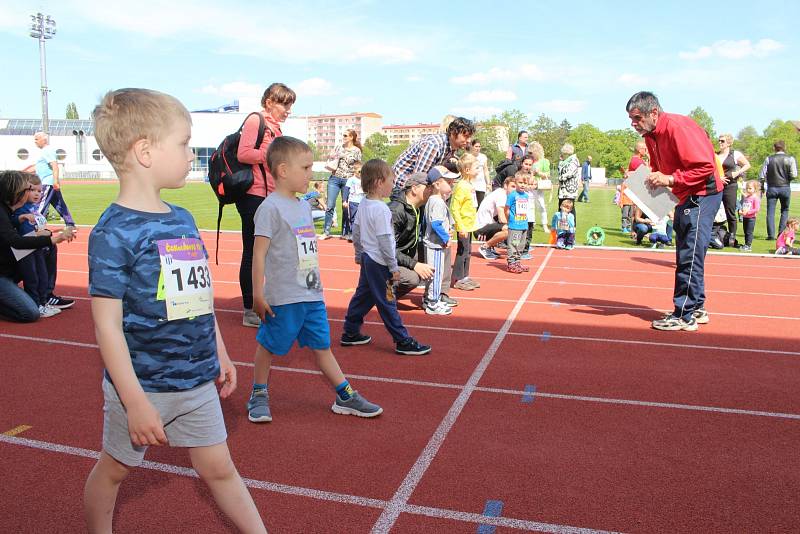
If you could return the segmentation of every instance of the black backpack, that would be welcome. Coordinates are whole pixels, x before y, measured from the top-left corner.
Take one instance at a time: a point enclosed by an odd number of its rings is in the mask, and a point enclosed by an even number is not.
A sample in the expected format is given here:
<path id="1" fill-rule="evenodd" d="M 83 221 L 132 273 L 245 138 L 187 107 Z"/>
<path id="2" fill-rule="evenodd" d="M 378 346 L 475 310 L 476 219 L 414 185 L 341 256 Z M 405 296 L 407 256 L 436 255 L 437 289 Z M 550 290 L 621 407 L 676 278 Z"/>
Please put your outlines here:
<path id="1" fill-rule="evenodd" d="M 254 176 L 251 164 L 241 163 L 238 159 L 238 149 L 244 124 L 251 115 L 257 115 L 259 119 L 259 127 L 255 147 L 260 147 L 264 139 L 266 127 L 264 119 L 261 113 L 255 112 L 248 115 L 240 128 L 235 132 L 225 137 L 218 147 L 210 156 L 208 170 L 208 180 L 214 193 L 218 200 L 218 214 L 216 244 L 217 248 L 216 261 L 218 265 L 218 256 L 220 227 L 223 211 L 225 205 L 234 203 L 244 198 L 247 192 L 253 184 Z M 263 177 L 267 176 L 263 164 L 259 164 Z"/>

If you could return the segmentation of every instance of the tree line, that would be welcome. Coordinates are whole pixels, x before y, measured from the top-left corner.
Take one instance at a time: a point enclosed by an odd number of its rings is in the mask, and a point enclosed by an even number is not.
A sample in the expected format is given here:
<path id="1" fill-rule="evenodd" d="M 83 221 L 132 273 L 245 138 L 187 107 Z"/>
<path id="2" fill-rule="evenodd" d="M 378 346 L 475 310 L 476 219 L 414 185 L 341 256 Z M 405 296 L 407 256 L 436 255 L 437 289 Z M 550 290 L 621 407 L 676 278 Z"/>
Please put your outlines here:
<path id="1" fill-rule="evenodd" d="M 500 142 L 498 131 L 494 126 L 504 126 L 508 133 L 508 142 L 514 144 L 518 131 L 525 130 L 529 132 L 530 138 L 542 144 L 547 158 L 552 162 L 558 162 L 561 148 L 567 142 L 574 146 L 578 157 L 582 160 L 591 154 L 593 166 L 605 168 L 607 178 L 621 178 L 627 167 L 635 145 L 642 138 L 631 128 L 603 131 L 589 123 L 581 123 L 574 127 L 566 118 L 559 123 L 543 113 L 534 120 L 520 110 L 512 109 L 483 121 L 476 121 L 477 130 L 475 136 L 482 143 L 482 151 L 487 155 L 492 167 L 505 158 L 505 152 L 499 150 Z M 747 179 L 758 179 L 758 173 L 765 158 L 774 152 L 772 146 L 776 140 L 785 140 L 787 154 L 800 156 L 800 130 L 790 121 L 775 119 L 760 133 L 752 126 L 747 126 L 734 135 L 734 149 L 743 153 L 751 163 L 752 167 L 747 174 Z M 363 159 L 381 158 L 392 165 L 399 155 L 408 147 L 408 143 L 389 145 L 387 136 L 376 132 L 364 141 L 363 148 Z M 706 131 L 714 146 L 718 150 L 718 137 L 713 118 L 699 105 L 688 114 Z"/>

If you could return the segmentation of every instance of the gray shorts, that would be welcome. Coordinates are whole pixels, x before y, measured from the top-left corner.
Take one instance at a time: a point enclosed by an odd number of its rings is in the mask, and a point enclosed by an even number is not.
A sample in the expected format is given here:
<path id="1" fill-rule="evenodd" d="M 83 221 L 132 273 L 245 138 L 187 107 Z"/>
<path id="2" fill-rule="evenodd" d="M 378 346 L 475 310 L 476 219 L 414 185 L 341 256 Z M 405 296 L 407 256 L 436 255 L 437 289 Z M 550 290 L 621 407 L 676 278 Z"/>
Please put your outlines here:
<path id="1" fill-rule="evenodd" d="M 198 447 L 215 445 L 226 441 L 227 435 L 218 394 L 213 381 L 190 390 L 174 392 L 145 392 L 146 396 L 160 414 L 170 447 Z M 102 386 L 104 394 L 104 414 L 103 449 L 116 460 L 128 466 L 138 466 L 143 461 L 147 446 L 137 447 L 132 444 L 128 429 L 127 413 L 119 398 L 115 388 L 108 380 L 104 379 Z"/>

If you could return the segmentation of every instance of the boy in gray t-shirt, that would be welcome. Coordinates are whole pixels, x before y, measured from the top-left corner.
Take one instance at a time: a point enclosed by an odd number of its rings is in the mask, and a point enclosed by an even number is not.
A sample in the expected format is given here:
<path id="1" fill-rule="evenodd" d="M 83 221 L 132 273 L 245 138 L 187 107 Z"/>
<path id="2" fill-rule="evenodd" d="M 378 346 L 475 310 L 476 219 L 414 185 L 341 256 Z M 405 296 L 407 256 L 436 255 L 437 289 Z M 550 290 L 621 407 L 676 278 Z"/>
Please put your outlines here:
<path id="1" fill-rule="evenodd" d="M 253 263 L 254 310 L 262 320 L 256 338 L 258 344 L 255 356 L 254 385 L 247 407 L 249 421 L 258 423 L 271 421 L 267 383 L 273 355 L 286 355 L 295 341 L 312 349 L 320 369 L 336 391 L 336 398 L 331 410 L 338 414 L 374 417 L 382 414 L 382 408 L 368 401 L 351 388 L 330 349 L 330 333 L 320 277 L 316 237 L 309 203 L 296 197 L 306 192 L 312 173 L 312 152 L 304 142 L 287 136 L 274 139 L 267 152 L 267 164 L 276 184 L 275 191 L 266 198 L 256 212 Z"/>
<path id="2" fill-rule="evenodd" d="M 457 301 L 448 297 L 442 290 L 450 287 L 452 268 L 450 245 L 452 241 L 450 236 L 453 223 L 453 219 L 447 204 L 447 198 L 452 190 L 452 180 L 458 176 L 442 166 L 437 166 L 428 171 L 428 179 L 433 190 L 425 206 L 425 214 L 426 228 L 423 240 L 425 247 L 425 261 L 434 268 L 434 276 L 426 282 L 425 296 L 423 300 L 425 313 L 435 315 L 448 315 L 452 313 L 452 307 L 457 305 Z"/>

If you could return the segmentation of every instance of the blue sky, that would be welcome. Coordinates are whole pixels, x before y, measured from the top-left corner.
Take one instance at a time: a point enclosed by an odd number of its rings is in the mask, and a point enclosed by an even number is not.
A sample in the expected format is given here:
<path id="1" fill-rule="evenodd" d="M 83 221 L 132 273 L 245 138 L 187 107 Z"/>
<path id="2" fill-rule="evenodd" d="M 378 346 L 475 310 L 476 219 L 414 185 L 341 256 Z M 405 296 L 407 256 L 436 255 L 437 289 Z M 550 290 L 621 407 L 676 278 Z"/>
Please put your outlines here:
<path id="1" fill-rule="evenodd" d="M 63 117 L 67 102 L 75 101 L 82 118 L 86 118 L 99 98 L 108 89 L 133 86 L 153 88 L 178 96 L 190 110 L 217 107 L 241 95 L 260 95 L 270 82 L 283 81 L 298 92 L 295 115 L 371 111 L 383 114 L 385 123 L 438 122 L 447 112 L 481 118 L 502 110 L 516 108 L 534 117 L 543 112 L 558 121 L 565 117 L 574 125 L 588 121 L 604 130 L 629 126 L 623 105 L 635 90 L 656 91 L 666 111 L 686 113 L 699 104 L 714 118 L 718 132 L 737 132 L 747 124 L 762 130 L 773 118 L 800 119 L 797 21 L 800 16 L 800 2 L 781 1 L 758 5 L 754 2 L 618 1 L 445 2 L 408 0 L 403 2 L 275 0 L 264 1 L 144 0 L 121 2 L 114 0 L 43 0 L 28 3 L 0 0 L 0 48 L 5 79 L 0 86 L 0 118 L 35 118 L 40 116 L 38 45 L 28 34 L 29 14 L 41 10 L 56 19 L 59 33 L 47 43 L 51 118 Z"/>

